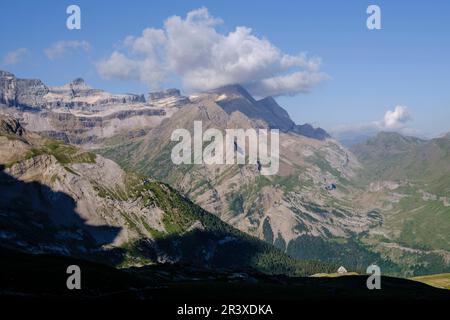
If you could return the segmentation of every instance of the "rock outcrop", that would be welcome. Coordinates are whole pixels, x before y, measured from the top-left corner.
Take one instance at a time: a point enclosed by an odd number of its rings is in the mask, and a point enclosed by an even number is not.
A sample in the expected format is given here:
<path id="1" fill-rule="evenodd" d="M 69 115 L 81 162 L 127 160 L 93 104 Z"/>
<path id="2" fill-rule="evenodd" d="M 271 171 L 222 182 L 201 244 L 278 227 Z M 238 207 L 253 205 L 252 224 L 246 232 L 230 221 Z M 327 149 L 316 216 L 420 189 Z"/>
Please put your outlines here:
<path id="1" fill-rule="evenodd" d="M 13 118 L 0 118 L 0 133 L 2 134 L 11 135 L 15 135 L 19 137 L 22 137 L 25 132 L 24 128 L 22 126 L 18 120 Z"/>
<path id="2" fill-rule="evenodd" d="M 181 95 L 179 89 L 166 89 L 168 90 L 151 92 L 150 91 L 148 99 L 149 103 L 155 106 L 171 106 L 169 107 L 182 106 L 190 103 L 189 98 Z"/>
<path id="3" fill-rule="evenodd" d="M 27 109 L 37 109 L 42 108 L 45 102 L 44 96 L 49 92 L 49 88 L 42 83 L 42 81 L 34 79 L 19 79 L 9 72 L 0 71 L 0 104 L 4 104 L 8 106 Z"/>

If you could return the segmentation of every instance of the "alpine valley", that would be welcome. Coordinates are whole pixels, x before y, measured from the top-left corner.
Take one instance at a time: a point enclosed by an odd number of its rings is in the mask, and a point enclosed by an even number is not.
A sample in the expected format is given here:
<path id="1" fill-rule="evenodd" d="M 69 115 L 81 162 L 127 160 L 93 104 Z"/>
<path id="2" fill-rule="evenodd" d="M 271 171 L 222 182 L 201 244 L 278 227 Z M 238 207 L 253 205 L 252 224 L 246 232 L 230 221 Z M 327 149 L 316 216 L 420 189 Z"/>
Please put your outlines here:
<path id="1" fill-rule="evenodd" d="M 267 274 L 308 275 L 334 271 L 339 264 L 352 271 L 363 272 L 372 263 L 379 265 L 383 274 L 406 277 L 450 271 L 450 134 L 428 141 L 391 132 L 383 132 L 348 149 L 322 129 L 295 123 L 272 96 L 257 100 L 238 84 L 185 96 L 175 89 L 151 93 L 147 96 L 132 94 L 114 94 L 91 88 L 81 78 L 59 87 L 48 87 L 40 80 L 16 78 L 12 73 L 0 71 L 0 152 L 1 178 L 0 235 L 2 246 L 30 253 L 48 253 L 103 262 L 117 267 L 147 266 L 160 263 L 184 263 L 213 268 L 250 268 Z M 276 175 L 266 176 L 261 174 L 257 165 L 242 164 L 224 165 L 176 165 L 171 162 L 172 132 L 180 127 L 193 132 L 194 121 L 202 121 L 203 129 L 257 128 L 280 129 L 279 171 Z"/>

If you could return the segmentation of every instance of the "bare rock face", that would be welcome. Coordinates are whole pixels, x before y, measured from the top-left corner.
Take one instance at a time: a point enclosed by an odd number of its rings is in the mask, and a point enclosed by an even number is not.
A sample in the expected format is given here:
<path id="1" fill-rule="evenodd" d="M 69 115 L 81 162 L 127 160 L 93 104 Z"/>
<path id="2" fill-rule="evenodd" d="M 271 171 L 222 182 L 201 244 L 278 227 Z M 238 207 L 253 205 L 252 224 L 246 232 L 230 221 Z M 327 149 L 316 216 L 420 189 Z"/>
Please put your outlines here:
<path id="1" fill-rule="evenodd" d="M 94 89 L 87 85 L 82 78 L 78 78 L 63 86 L 57 87 L 51 87 L 47 96 L 46 95 L 47 106 L 51 108 L 76 108 L 87 109 L 94 108 L 97 106 L 119 104 L 123 104 L 144 103 L 145 99 L 143 95 L 127 94 L 111 94 L 99 89 Z"/>
<path id="2" fill-rule="evenodd" d="M 164 119 L 171 116 L 178 109 L 189 102 L 189 98 L 181 96 L 179 90 L 171 89 L 150 95 L 150 103 L 146 102 L 144 95 L 128 94 L 114 94 L 92 88 L 82 79 L 78 78 L 63 86 L 47 87 L 40 80 L 24 79 L 16 78 L 13 74 L 0 70 L 0 113 L 10 116 L 18 117 L 27 129 L 38 132 L 47 136 L 75 144 L 92 145 L 101 144 L 103 140 L 119 135 L 137 135 L 157 125 Z"/>
<path id="3" fill-rule="evenodd" d="M 48 87 L 43 84 L 42 81 L 34 79 L 18 79 L 12 74 L 4 71 L 0 71 L 0 104 L 4 104 L 11 107 L 38 109 L 42 107 L 45 103 L 45 99 L 43 98 L 49 91 Z"/>
<path id="4" fill-rule="evenodd" d="M 166 89 L 168 90 L 151 92 L 150 91 L 148 99 L 150 104 L 157 106 L 182 106 L 190 102 L 189 98 L 181 95 L 179 89 Z"/>
<path id="5" fill-rule="evenodd" d="M 160 91 L 150 92 L 149 95 L 149 100 L 152 101 L 170 97 L 180 97 L 180 91 L 177 89 L 172 88 L 164 91 Z"/>
<path id="6" fill-rule="evenodd" d="M 47 87 L 41 80 L 16 78 L 13 74 L 5 71 L 0 71 L 0 103 L 9 107 L 13 107 L 25 109 L 29 108 L 38 109 L 69 108 L 92 108 L 96 106 L 119 104 L 145 103 L 145 99 L 143 95 L 129 94 L 113 94 L 97 89 L 93 89 L 86 84 L 83 79 L 79 78 L 65 85 L 58 87 Z"/>
<path id="7" fill-rule="evenodd" d="M 21 125 L 18 120 L 13 118 L 5 117 L 0 116 L 0 163 L 11 163 L 25 156 L 29 149 L 29 145 L 26 139 L 28 138 L 32 139 L 33 138 Z"/>

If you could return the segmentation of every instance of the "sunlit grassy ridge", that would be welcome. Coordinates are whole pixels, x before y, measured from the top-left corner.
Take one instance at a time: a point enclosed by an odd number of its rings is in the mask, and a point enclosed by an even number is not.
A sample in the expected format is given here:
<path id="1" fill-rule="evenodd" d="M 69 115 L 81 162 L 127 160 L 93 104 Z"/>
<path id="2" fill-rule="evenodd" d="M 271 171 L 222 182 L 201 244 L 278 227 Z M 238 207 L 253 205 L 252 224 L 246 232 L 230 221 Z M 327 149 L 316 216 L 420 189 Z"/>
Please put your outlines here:
<path id="1" fill-rule="evenodd" d="M 444 274 L 439 274 L 424 276 L 416 277 L 410 279 L 416 281 L 420 282 L 436 287 L 450 290 L 450 273 L 446 273 Z"/>
<path id="2" fill-rule="evenodd" d="M 35 148 L 31 150 L 29 156 L 32 157 L 39 154 L 49 154 L 54 156 L 61 164 L 78 163 L 94 163 L 96 156 L 94 153 L 84 151 L 74 146 L 61 143 L 61 142 L 50 140 L 39 148 Z"/>

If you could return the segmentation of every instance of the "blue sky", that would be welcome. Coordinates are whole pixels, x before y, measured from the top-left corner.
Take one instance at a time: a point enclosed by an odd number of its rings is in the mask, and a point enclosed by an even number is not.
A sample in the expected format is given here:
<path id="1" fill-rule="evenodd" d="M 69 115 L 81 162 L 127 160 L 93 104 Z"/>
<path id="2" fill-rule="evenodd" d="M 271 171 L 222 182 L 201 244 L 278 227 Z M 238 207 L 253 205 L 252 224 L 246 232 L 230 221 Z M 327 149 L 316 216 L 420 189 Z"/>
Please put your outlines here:
<path id="1" fill-rule="evenodd" d="M 406 106 L 410 117 L 398 128 L 418 135 L 433 136 L 450 130 L 450 1 L 246 1 L 101 1 L 56 1 L 10 1 L 1 3 L 2 18 L 0 22 L 0 68 L 14 73 L 20 77 L 39 78 L 49 85 L 60 85 L 81 76 L 92 86 L 115 92 L 148 93 L 149 84 L 134 80 L 106 79 L 99 75 L 96 64 L 122 48 L 124 39 L 130 35 L 138 37 L 146 27 L 161 28 L 168 17 L 175 15 L 185 17 L 188 12 L 206 6 L 211 16 L 224 20 L 215 30 L 225 35 L 235 30 L 238 25 L 252 28 L 252 35 L 267 40 L 284 54 L 293 55 L 306 51 L 311 57 L 321 57 L 320 71 L 330 77 L 313 86 L 309 93 L 299 93 L 293 96 L 280 96 L 276 98 L 298 124 L 307 122 L 332 130 L 338 128 L 371 128 L 382 122 L 386 112 L 398 106 Z M 89 44 L 89 51 L 78 48 L 68 49 L 56 59 L 49 59 L 44 50 L 59 41 L 84 41 Z M 366 25 L 366 9 L 369 4 L 378 4 L 381 9 L 382 30 L 367 30 Z M 68 30 L 66 26 L 66 7 L 75 3 L 81 7 L 82 30 Z M 170 75 L 161 86 L 183 86 L 182 78 Z M 25 49 L 17 60 L 7 59 L 8 54 L 21 48 Z"/>

